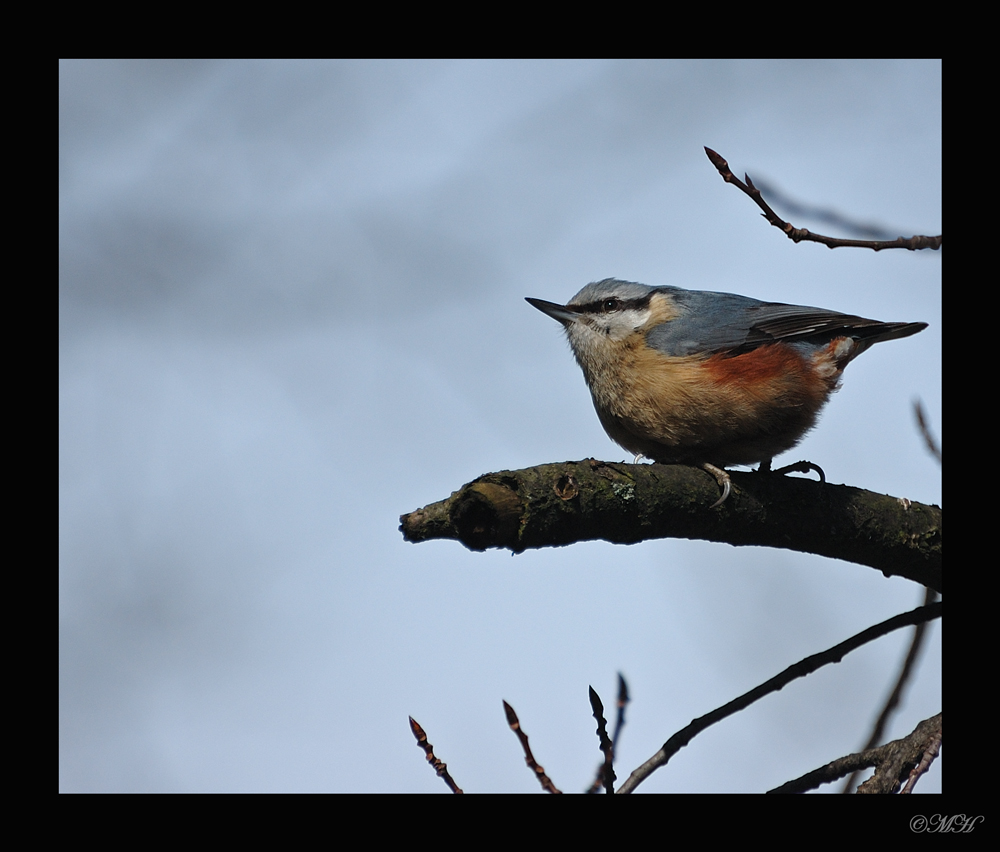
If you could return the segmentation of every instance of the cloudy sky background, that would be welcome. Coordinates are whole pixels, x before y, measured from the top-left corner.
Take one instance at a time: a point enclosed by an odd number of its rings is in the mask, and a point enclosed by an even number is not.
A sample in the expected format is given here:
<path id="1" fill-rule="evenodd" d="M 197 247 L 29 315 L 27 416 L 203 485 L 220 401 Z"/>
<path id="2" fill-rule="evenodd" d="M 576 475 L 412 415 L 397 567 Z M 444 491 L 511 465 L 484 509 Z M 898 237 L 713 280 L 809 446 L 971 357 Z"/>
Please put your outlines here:
<path id="1" fill-rule="evenodd" d="M 938 61 L 67 62 L 60 72 L 60 789 L 67 791 L 446 791 L 413 742 L 406 715 L 414 716 L 467 792 L 539 790 L 503 717 L 502 698 L 516 707 L 537 757 L 560 788 L 586 787 L 600 759 L 586 689 L 592 684 L 611 707 L 619 670 L 633 692 L 617 768 L 623 778 L 680 727 L 797 661 L 922 601 L 920 588 L 864 567 L 783 551 L 668 540 L 621 547 L 599 542 L 547 551 L 471 553 L 455 542 L 403 543 L 397 518 L 489 471 L 592 456 L 618 462 L 629 456 L 604 435 L 558 324 L 526 305 L 524 295 L 565 302 L 587 282 L 611 276 L 829 308 L 885 320 L 930 322 L 919 336 L 878 346 L 850 366 L 816 431 L 777 464 L 808 458 L 823 466 L 830 481 L 940 504 L 940 471 L 921 444 L 911 409 L 918 396 L 941 435 L 940 252 L 877 252 L 791 244 L 709 165 L 703 145 L 798 200 L 886 226 L 893 236 L 941 232 L 941 73 Z M 640 788 L 649 791 L 763 791 L 862 746 L 910 637 L 901 631 L 772 696 L 699 737 Z M 941 707 L 938 625 L 889 736 L 900 736 Z M 917 789 L 940 790 L 940 763 Z M 795 223 L 823 232 L 833 229 L 795 216 Z"/>

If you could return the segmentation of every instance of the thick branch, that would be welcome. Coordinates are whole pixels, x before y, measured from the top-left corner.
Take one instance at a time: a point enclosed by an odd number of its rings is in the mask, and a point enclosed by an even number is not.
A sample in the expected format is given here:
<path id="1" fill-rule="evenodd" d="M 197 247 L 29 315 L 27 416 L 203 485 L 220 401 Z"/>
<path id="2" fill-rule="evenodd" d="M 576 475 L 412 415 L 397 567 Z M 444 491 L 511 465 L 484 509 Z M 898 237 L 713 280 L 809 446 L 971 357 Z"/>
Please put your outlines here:
<path id="1" fill-rule="evenodd" d="M 700 539 L 731 544 L 777 547 L 836 558 L 876 568 L 888 576 L 901 576 L 941 592 L 941 508 L 848 487 L 773 474 L 731 472 L 734 493 L 720 508 L 709 508 L 718 497 L 718 483 L 701 469 L 681 465 L 606 463 L 590 459 L 487 474 L 461 488 L 447 499 L 402 516 L 400 529 L 406 540 L 456 539 L 471 549 L 506 548 L 514 552 L 597 539 L 626 544 L 666 537 Z"/>
<path id="2" fill-rule="evenodd" d="M 878 771 L 858 788 L 857 793 L 895 793 L 908 777 L 914 782 L 936 756 L 940 747 L 942 732 L 942 713 L 921 722 L 907 737 L 839 759 L 770 791 L 770 793 L 801 793 L 837 779 L 851 772 L 876 766 Z M 907 785 L 906 793 L 912 788 L 912 783 Z"/>

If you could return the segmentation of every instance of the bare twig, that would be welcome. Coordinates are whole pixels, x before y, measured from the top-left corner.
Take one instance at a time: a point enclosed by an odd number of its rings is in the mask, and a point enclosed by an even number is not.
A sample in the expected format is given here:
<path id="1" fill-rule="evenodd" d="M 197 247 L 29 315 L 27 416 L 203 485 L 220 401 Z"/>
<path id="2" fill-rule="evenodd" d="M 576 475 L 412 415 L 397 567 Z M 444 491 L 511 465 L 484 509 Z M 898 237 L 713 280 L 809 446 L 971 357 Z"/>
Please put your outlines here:
<path id="1" fill-rule="evenodd" d="M 919 764 L 910 771 L 906 784 L 900 792 L 903 794 L 911 794 L 917 781 L 928 769 L 930 765 L 937 756 L 940 749 L 942 738 L 942 730 L 939 722 L 936 731 L 933 732 L 932 737 L 926 748 Z"/>
<path id="2" fill-rule="evenodd" d="M 893 713 L 899 703 L 903 691 L 912 671 L 922 646 L 924 637 L 926 633 L 927 622 L 921 622 L 915 626 L 914 634 L 907 654 L 902 665 L 897 681 L 885 704 L 866 744 L 864 750 L 873 749 L 882 740 L 884 732 Z M 842 793 L 849 793 L 854 788 L 859 770 L 855 770 L 846 781 Z M 937 593 L 927 588 L 925 595 L 924 606 L 934 603 L 938 597 Z"/>
<path id="3" fill-rule="evenodd" d="M 654 771 L 667 763 L 673 755 L 690 742 L 696 735 L 717 722 L 743 709 L 767 695 L 781 689 L 794 679 L 805 676 L 825 665 L 838 662 L 847 654 L 859 647 L 896 629 L 941 616 L 941 603 L 935 603 L 896 616 L 869 628 L 827 650 L 803 659 L 764 683 L 711 712 L 694 720 L 687 726 L 672 736 L 657 753 L 635 770 L 619 789 L 618 793 L 630 793 Z"/>
<path id="4" fill-rule="evenodd" d="M 614 749 L 617 750 L 617 747 L 620 733 L 625 723 L 625 708 L 630 699 L 627 684 L 622 674 L 618 672 L 619 687 L 616 701 L 617 713 L 616 724 L 612 740 Z"/>
<path id="5" fill-rule="evenodd" d="M 617 755 L 617 748 L 620 734 L 625 724 L 625 708 L 630 699 L 627 684 L 622 674 L 618 672 L 618 692 L 616 700 L 617 715 L 614 732 L 611 739 L 612 745 L 612 762 Z M 604 778 L 604 762 L 597 767 L 594 780 L 586 792 L 590 794 L 596 793 L 603 788 Z"/>
<path id="6" fill-rule="evenodd" d="M 597 730 L 601 750 L 604 754 L 604 762 L 600 774 L 606 794 L 611 794 L 615 791 L 613 784 L 616 778 L 613 768 L 613 741 L 607 736 L 606 721 L 603 714 L 604 710 L 600 697 L 593 687 L 589 687 L 589 696 L 594 717 L 598 723 Z"/>
<path id="7" fill-rule="evenodd" d="M 543 767 L 534 758 L 529 745 L 527 736 L 521 728 L 518 718 L 514 710 L 507 702 L 503 701 L 504 710 L 508 724 L 518 737 L 525 754 L 525 761 L 528 766 L 535 774 L 543 789 L 550 793 L 557 794 L 562 793 L 546 775 Z"/>
<path id="8" fill-rule="evenodd" d="M 929 451 L 935 457 L 939 464 L 942 462 L 942 457 L 941 450 L 931 433 L 923 407 L 920 400 L 916 400 L 914 403 L 915 414 L 919 428 Z"/>
<path id="9" fill-rule="evenodd" d="M 425 752 L 427 761 L 432 765 L 437 773 L 455 794 L 463 794 L 463 790 L 459 788 L 448 772 L 446 764 L 436 757 L 433 752 L 433 746 L 428 742 L 426 734 L 422 728 L 413 718 L 409 716 L 409 724 L 418 744 Z"/>
<path id="10" fill-rule="evenodd" d="M 732 173 L 726 160 L 713 150 L 705 147 L 706 153 L 725 181 L 736 186 L 756 203 L 763 212 L 763 217 L 772 225 L 780 229 L 794 242 L 811 241 L 823 244 L 830 248 L 843 247 L 856 247 L 869 248 L 877 251 L 890 248 L 903 248 L 914 250 L 929 248 L 935 250 L 940 248 L 943 236 L 916 236 L 888 241 L 884 240 L 863 240 L 835 238 L 813 233 L 803 228 L 797 228 L 781 219 L 764 200 L 759 189 L 755 186 L 748 175 L 744 175 L 745 182 L 740 180 Z"/>
<path id="11" fill-rule="evenodd" d="M 920 723 L 908 736 L 881 746 L 841 758 L 768 792 L 773 793 L 801 793 L 835 780 L 854 770 L 877 767 L 875 775 L 858 788 L 858 793 L 892 793 L 898 791 L 902 778 L 908 778 L 909 789 L 920 775 L 924 773 L 938 752 L 941 740 L 942 713 Z"/>
<path id="12" fill-rule="evenodd" d="M 873 223 L 863 223 L 829 208 L 809 205 L 798 201 L 785 194 L 774 185 L 759 179 L 754 183 L 763 195 L 767 196 L 775 207 L 779 207 L 789 215 L 810 219 L 831 225 L 857 237 L 878 240 L 891 239 L 891 232 L 881 225 Z"/>

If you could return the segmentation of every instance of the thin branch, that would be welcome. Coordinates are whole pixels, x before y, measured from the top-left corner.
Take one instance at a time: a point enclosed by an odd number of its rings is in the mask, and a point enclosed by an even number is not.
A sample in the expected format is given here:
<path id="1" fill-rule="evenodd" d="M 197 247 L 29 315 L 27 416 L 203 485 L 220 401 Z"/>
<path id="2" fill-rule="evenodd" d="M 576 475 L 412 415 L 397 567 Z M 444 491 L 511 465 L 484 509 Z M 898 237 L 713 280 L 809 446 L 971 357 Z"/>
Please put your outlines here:
<path id="1" fill-rule="evenodd" d="M 892 715 L 899 703 L 904 689 L 921 650 L 926 632 L 927 622 L 921 622 L 915 626 L 914 634 L 907 654 L 904 660 L 895 685 L 885 703 L 863 750 L 873 749 L 881 741 Z M 855 770 L 846 781 L 842 793 L 849 793 L 855 786 L 859 770 Z M 939 595 L 928 588 L 925 593 L 924 606 L 935 603 Z"/>
<path id="2" fill-rule="evenodd" d="M 832 249 L 838 247 L 855 247 L 868 248 L 878 251 L 891 248 L 905 248 L 911 251 L 928 248 L 936 250 L 941 246 L 942 236 L 915 236 L 908 238 L 900 237 L 892 241 L 874 240 L 840 239 L 813 233 L 806 229 L 796 227 L 780 218 L 764 200 L 759 190 L 746 173 L 743 182 L 732 173 L 726 160 L 713 150 L 705 146 L 706 154 L 726 182 L 734 185 L 752 199 L 763 212 L 763 217 L 772 225 L 780 229 L 794 242 L 809 241 L 821 243 Z"/>
<path id="3" fill-rule="evenodd" d="M 929 451 L 936 459 L 940 465 L 942 461 L 942 455 L 941 450 L 934 437 L 932 436 L 922 404 L 919 399 L 914 402 L 915 415 L 917 422 L 925 443 Z"/>
<path id="4" fill-rule="evenodd" d="M 594 717 L 598 723 L 597 732 L 601 749 L 604 754 L 604 762 L 600 774 L 606 794 L 614 793 L 614 782 L 616 778 L 613 768 L 613 747 L 612 740 L 607 736 L 606 721 L 603 714 L 604 710 L 600 697 L 593 687 L 589 687 L 589 697 Z"/>
<path id="5" fill-rule="evenodd" d="M 620 734 L 625 724 L 625 708 L 630 699 L 627 684 L 622 674 L 618 672 L 618 692 L 616 700 L 617 715 L 614 732 L 611 739 L 612 747 L 612 762 L 617 755 L 617 749 Z M 586 792 L 590 794 L 595 794 L 603 788 L 604 778 L 604 762 L 597 767 L 594 780 Z"/>
<path id="6" fill-rule="evenodd" d="M 697 735 L 712 725 L 736 713 L 769 694 L 778 691 L 793 680 L 807 675 L 828 664 L 837 663 L 847 654 L 859 647 L 894 630 L 941 616 L 941 603 L 935 603 L 896 616 L 869 628 L 825 651 L 808 657 L 789 667 L 781 673 L 719 708 L 695 720 L 671 737 L 656 754 L 635 770 L 619 789 L 618 793 L 630 793 L 653 772 L 664 765 Z"/>
<path id="7" fill-rule="evenodd" d="M 940 724 L 933 733 L 930 741 L 927 745 L 921 759 L 920 763 L 910 771 L 905 787 L 901 790 L 901 794 L 910 794 L 919 778 L 926 773 L 934 759 L 938 756 L 942 740 L 942 732 Z"/>
<path id="8" fill-rule="evenodd" d="M 422 728 L 412 717 L 408 717 L 411 730 L 417 741 L 418 746 L 424 750 L 427 760 L 452 791 L 456 794 L 463 794 L 463 790 L 459 788 L 448 772 L 446 764 L 436 757 L 433 752 L 433 746 L 428 742 L 426 734 Z"/>
<path id="9" fill-rule="evenodd" d="M 780 208 L 789 215 L 810 219 L 834 226 L 856 237 L 877 240 L 891 240 L 891 233 L 888 228 L 876 223 L 865 223 L 844 215 L 831 208 L 815 206 L 800 202 L 781 191 L 778 187 L 763 180 L 758 179 L 754 184 L 762 196 L 766 195 L 774 206 Z"/>
<path id="10" fill-rule="evenodd" d="M 543 789 L 550 793 L 559 794 L 563 792 L 557 788 L 545 773 L 544 769 L 534 758 L 529 745 L 526 733 L 522 730 L 517 716 L 514 710 L 507 702 L 503 701 L 504 710 L 508 724 L 518 737 L 525 755 L 525 761 L 528 766 L 535 774 Z"/>
<path id="11" fill-rule="evenodd" d="M 617 714 L 616 723 L 613 737 L 612 738 L 613 748 L 617 750 L 620 733 L 625 724 L 625 709 L 627 704 L 630 700 L 627 684 L 622 674 L 618 672 L 619 687 L 616 702 Z"/>
<path id="12" fill-rule="evenodd" d="M 941 740 L 942 713 L 920 723 L 908 736 L 879 747 L 843 757 L 768 792 L 773 793 L 801 793 L 838 779 L 851 772 L 877 766 L 874 776 L 859 787 L 857 793 L 893 793 L 899 790 L 902 780 L 907 778 L 910 790 L 918 777 L 924 773 L 938 752 Z"/>
<path id="13" fill-rule="evenodd" d="M 718 483 L 701 469 L 682 465 L 607 463 L 590 459 L 483 475 L 440 502 L 402 516 L 400 529 L 407 542 L 454 538 L 473 550 L 505 547 L 516 553 L 529 549 L 600 539 L 623 544 L 666 537 L 710 540 L 738 546 L 770 546 L 841 559 L 875 568 L 888 576 L 901 576 L 941 592 L 941 508 L 859 489 L 771 473 L 730 472 L 734 492 L 720 508 L 710 508 L 718 496 Z"/>

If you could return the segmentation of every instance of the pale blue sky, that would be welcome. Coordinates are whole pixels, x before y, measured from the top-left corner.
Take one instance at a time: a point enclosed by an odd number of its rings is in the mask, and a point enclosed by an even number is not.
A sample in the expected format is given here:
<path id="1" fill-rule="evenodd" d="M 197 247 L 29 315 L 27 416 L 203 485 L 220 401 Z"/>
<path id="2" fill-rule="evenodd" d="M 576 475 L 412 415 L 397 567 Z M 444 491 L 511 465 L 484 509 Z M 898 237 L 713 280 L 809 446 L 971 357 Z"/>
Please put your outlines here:
<path id="1" fill-rule="evenodd" d="M 628 455 L 605 436 L 558 325 L 523 302 L 524 295 L 565 302 L 587 282 L 611 276 L 814 305 L 889 321 L 929 321 L 920 336 L 877 346 L 850 366 L 816 431 L 778 464 L 808 457 L 833 481 L 940 504 L 940 471 L 921 445 L 910 406 L 919 396 L 941 435 L 940 254 L 795 246 L 763 221 L 750 201 L 719 178 L 702 146 L 805 203 L 824 205 L 903 235 L 941 232 L 941 73 L 938 61 L 667 61 L 67 62 L 60 73 L 60 780 L 61 790 L 443 791 L 406 726 L 413 715 L 466 791 L 538 791 L 504 720 L 501 699 L 512 703 L 553 781 L 568 791 L 586 786 L 599 759 L 586 690 L 592 684 L 610 707 L 620 669 L 634 694 L 617 770 L 624 776 L 680 727 L 797 661 L 921 601 L 918 587 L 858 566 L 787 552 L 671 540 L 626 547 L 597 543 L 519 555 L 470 553 L 455 542 L 403 543 L 397 516 L 440 498 L 486 471 L 592 456 L 619 461 Z M 702 735 L 643 786 L 644 790 L 763 791 L 861 746 L 909 637 L 899 632 Z M 941 709 L 938 625 L 891 736 Z M 938 768 L 917 789 L 940 789 Z"/>

